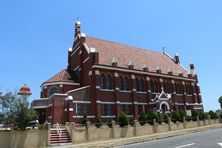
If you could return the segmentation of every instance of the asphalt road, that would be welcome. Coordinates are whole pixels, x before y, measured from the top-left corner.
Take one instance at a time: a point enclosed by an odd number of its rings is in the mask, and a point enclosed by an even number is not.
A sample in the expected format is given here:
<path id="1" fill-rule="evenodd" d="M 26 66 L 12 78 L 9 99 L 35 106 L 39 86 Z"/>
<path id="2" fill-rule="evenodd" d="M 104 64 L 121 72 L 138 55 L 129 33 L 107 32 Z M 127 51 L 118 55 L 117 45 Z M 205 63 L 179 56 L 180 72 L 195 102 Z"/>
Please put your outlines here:
<path id="1" fill-rule="evenodd" d="M 138 143 L 129 145 L 122 146 L 121 148 L 222 148 L 222 128 L 218 129 L 214 129 L 202 132 L 195 133 L 179 136 L 163 139 L 155 140 L 142 143 Z"/>

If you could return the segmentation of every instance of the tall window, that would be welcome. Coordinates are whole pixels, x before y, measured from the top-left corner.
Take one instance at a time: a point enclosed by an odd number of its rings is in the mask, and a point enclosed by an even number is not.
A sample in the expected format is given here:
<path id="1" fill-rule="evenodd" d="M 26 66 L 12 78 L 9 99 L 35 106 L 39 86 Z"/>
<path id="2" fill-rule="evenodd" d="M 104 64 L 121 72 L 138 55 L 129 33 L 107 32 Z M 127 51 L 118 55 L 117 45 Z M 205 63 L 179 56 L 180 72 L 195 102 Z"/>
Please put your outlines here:
<path id="1" fill-rule="evenodd" d="M 129 80 L 126 76 L 125 79 L 125 90 L 129 90 Z"/>
<path id="2" fill-rule="evenodd" d="M 112 114 L 112 109 L 111 104 L 102 104 L 101 107 L 101 111 L 102 115 L 107 116 L 113 115 Z"/>
<path id="3" fill-rule="evenodd" d="M 169 81 L 165 81 L 167 82 L 163 82 L 164 91 L 167 93 L 171 93 L 171 85 Z"/>
<path id="4" fill-rule="evenodd" d="M 80 115 L 81 113 L 81 104 L 80 103 L 76 103 L 76 115 Z"/>
<path id="5" fill-rule="evenodd" d="M 150 87 L 151 91 L 151 92 L 155 92 L 154 87 L 154 83 L 152 79 L 150 81 L 150 85 L 151 89 Z"/>
<path id="6" fill-rule="evenodd" d="M 124 77 L 120 76 L 120 90 L 129 90 L 129 79 L 127 77 L 123 78 Z"/>
<path id="7" fill-rule="evenodd" d="M 107 89 L 112 89 L 112 79 L 110 75 L 108 75 L 107 78 Z"/>
<path id="8" fill-rule="evenodd" d="M 175 84 L 177 94 L 182 94 L 183 92 L 183 85 L 178 83 Z"/>
<path id="9" fill-rule="evenodd" d="M 130 115 L 130 105 L 124 104 L 122 106 L 121 104 L 122 111 L 128 115 Z"/>
<path id="10" fill-rule="evenodd" d="M 100 78 L 100 87 L 101 89 L 105 89 L 106 87 L 106 77 L 103 73 Z"/>
<path id="11" fill-rule="evenodd" d="M 136 78 L 136 90 L 139 91 L 144 91 L 144 81 L 145 80 L 141 79 Z"/>
<path id="12" fill-rule="evenodd" d="M 158 85 L 158 81 L 156 80 L 154 80 L 154 92 L 159 92 Z"/>
<path id="13" fill-rule="evenodd" d="M 107 76 L 103 74 L 100 76 L 100 88 L 103 89 L 112 89 L 113 87 L 112 81 L 112 77 L 109 75 Z"/>
<path id="14" fill-rule="evenodd" d="M 88 104 L 83 104 L 83 114 L 88 114 Z"/>
<path id="15" fill-rule="evenodd" d="M 125 90 L 124 85 L 124 80 L 122 76 L 121 75 L 119 81 L 120 79 L 120 90 Z"/>
<path id="16" fill-rule="evenodd" d="M 48 97 L 54 94 L 54 93 L 58 93 L 59 91 L 60 90 L 56 87 L 52 87 L 49 89 L 48 96 Z"/>
<path id="17" fill-rule="evenodd" d="M 141 112 L 145 112 L 145 105 L 138 105 L 138 111 L 139 115 Z"/>

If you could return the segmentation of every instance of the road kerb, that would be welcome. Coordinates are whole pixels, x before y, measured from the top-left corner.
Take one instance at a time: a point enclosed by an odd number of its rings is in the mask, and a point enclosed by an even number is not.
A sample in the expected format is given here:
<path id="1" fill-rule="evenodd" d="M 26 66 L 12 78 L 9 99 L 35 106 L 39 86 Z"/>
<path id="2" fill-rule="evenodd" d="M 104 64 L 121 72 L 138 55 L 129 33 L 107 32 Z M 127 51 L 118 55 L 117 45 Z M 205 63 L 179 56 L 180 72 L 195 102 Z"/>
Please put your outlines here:
<path id="1" fill-rule="evenodd" d="M 213 125 L 199 127 L 186 129 L 173 131 L 168 132 L 158 133 L 150 135 L 139 136 L 127 138 L 122 138 L 109 140 L 97 141 L 93 141 L 79 144 L 75 144 L 67 146 L 69 148 L 93 148 L 112 147 L 122 146 L 124 145 L 136 143 L 146 142 L 152 140 L 160 139 L 165 138 L 177 136 L 187 134 L 203 131 L 210 130 L 208 129 L 222 128 L 222 124 L 217 124 Z"/>

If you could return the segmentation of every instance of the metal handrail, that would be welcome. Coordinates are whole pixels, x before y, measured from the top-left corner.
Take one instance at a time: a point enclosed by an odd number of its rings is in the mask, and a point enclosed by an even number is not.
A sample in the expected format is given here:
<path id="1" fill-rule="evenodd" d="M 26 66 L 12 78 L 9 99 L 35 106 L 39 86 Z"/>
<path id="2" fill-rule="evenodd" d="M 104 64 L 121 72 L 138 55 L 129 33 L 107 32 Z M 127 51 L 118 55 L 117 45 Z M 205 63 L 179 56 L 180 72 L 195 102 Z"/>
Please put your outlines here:
<path id="1" fill-rule="evenodd" d="M 56 125 L 57 134 L 58 132 L 60 143 L 61 141 L 61 136 L 62 132 L 61 134 L 61 129 L 58 123 Z"/>

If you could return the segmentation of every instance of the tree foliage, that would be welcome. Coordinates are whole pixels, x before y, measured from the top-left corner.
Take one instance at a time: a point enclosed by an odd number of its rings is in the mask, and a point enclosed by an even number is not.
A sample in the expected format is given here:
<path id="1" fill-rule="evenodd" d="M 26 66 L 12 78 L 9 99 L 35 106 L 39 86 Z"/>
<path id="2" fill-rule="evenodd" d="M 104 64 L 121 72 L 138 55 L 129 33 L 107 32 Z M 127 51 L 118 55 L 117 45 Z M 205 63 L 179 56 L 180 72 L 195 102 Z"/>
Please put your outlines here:
<path id="1" fill-rule="evenodd" d="M 149 111 L 148 109 L 147 116 L 147 120 L 149 124 L 153 124 L 153 120 L 156 119 L 157 122 L 159 119 L 158 113 L 155 111 L 157 110 L 151 109 Z"/>
<path id="2" fill-rule="evenodd" d="M 9 125 L 10 124 L 14 124 L 21 130 L 25 130 L 30 121 L 34 120 L 36 117 L 36 112 L 32 109 L 29 107 L 29 103 L 27 99 L 27 96 L 19 96 L 15 93 L 11 92 L 7 92 L 6 94 L 2 95 L 0 95 L 0 122 L 3 124 Z"/>
<path id="3" fill-rule="evenodd" d="M 102 123 L 101 118 L 97 117 L 96 116 L 95 125 L 97 128 L 98 128 L 102 126 Z"/>
<path id="4" fill-rule="evenodd" d="M 220 96 L 218 100 L 218 101 L 220 104 L 221 110 L 222 108 L 222 96 Z"/>
<path id="5" fill-rule="evenodd" d="M 142 111 L 143 112 L 140 112 L 139 118 L 139 122 L 142 126 L 143 125 L 146 123 L 146 113 Z"/>
<path id="6" fill-rule="evenodd" d="M 118 118 L 118 122 L 121 128 L 122 127 L 126 126 L 130 123 L 129 122 L 127 115 L 123 112 L 120 112 Z"/>

